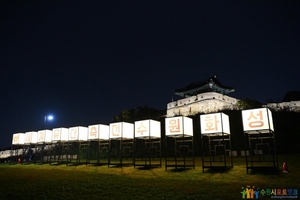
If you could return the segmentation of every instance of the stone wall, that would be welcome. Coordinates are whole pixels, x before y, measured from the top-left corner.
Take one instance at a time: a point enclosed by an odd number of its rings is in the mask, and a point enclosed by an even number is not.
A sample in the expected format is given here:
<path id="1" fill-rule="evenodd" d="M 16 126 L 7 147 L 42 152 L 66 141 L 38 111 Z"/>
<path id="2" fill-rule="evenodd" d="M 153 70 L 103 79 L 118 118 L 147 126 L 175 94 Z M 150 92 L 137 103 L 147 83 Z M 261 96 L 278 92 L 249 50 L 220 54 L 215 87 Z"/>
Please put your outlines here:
<path id="1" fill-rule="evenodd" d="M 293 101 L 289 102 L 275 103 L 268 103 L 267 105 L 263 105 L 263 107 L 265 107 L 275 111 L 285 110 L 287 111 L 300 112 L 300 101 Z"/>
<path id="2" fill-rule="evenodd" d="M 208 113 L 217 112 L 221 110 L 228 109 L 236 109 L 236 104 L 238 100 L 234 98 L 214 92 L 209 92 L 205 93 L 199 94 L 197 96 L 193 96 L 178 100 L 179 101 L 174 101 L 167 104 L 167 117 L 171 117 L 179 115 L 187 116 L 192 115 L 194 115 L 198 113 Z"/>
<path id="3" fill-rule="evenodd" d="M 11 150 L 4 150 L 6 151 L 1 151 L 0 154 L 0 159 L 2 159 L 7 158 L 11 156 Z M 22 154 L 23 153 L 23 149 L 21 149 L 17 151 L 19 152 L 17 153 Z"/>

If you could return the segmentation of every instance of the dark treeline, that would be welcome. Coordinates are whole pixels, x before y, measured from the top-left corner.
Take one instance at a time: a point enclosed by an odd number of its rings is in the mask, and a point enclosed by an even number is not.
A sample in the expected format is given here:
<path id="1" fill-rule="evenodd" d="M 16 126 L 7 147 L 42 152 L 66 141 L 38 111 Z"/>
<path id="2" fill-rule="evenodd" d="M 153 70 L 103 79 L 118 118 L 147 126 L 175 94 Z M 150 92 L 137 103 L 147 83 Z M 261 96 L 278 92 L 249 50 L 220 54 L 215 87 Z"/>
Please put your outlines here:
<path id="1" fill-rule="evenodd" d="M 127 109 L 123 109 L 119 114 L 114 117 L 112 121 L 115 122 L 125 122 L 134 123 L 135 121 L 149 119 L 158 120 L 162 118 L 166 115 L 166 111 L 164 110 L 160 110 L 153 108 L 150 107 L 146 105 L 142 106 L 140 106 L 136 108 Z"/>

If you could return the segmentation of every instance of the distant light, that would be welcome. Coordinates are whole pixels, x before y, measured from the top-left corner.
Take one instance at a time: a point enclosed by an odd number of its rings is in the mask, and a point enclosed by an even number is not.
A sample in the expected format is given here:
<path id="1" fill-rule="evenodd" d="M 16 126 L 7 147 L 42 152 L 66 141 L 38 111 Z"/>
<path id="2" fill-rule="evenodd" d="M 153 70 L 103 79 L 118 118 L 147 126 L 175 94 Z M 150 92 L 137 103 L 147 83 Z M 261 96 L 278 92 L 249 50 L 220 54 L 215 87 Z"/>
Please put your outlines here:
<path id="1" fill-rule="evenodd" d="M 45 120 L 45 122 L 48 121 L 52 121 L 54 119 L 53 115 L 46 115 L 45 118 L 44 122 Z"/>
<path id="2" fill-rule="evenodd" d="M 47 115 L 47 120 L 51 120 L 50 121 L 54 119 L 55 118 L 51 115 L 49 115 L 48 117 Z"/>

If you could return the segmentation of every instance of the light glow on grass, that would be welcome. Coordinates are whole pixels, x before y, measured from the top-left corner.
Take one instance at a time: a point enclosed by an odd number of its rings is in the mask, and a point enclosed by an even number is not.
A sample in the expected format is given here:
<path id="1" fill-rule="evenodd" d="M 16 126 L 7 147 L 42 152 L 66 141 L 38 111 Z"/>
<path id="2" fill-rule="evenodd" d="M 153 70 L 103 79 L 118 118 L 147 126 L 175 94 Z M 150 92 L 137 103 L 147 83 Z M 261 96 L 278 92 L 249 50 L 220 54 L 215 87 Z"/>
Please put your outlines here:
<path id="1" fill-rule="evenodd" d="M 84 165 L 72 166 L 61 165 L 53 166 L 47 164 L 41 165 L 23 165 L 19 164 L 15 165 L 1 164 L 0 167 L 1 187 L 0 199 L 103 199 L 223 199 L 241 199 L 241 188 L 248 185 L 263 188 L 297 188 L 299 191 L 300 183 L 300 179 L 294 177 L 300 177 L 300 162 L 297 155 L 279 155 L 279 163 L 286 162 L 289 164 L 289 173 L 279 173 L 279 175 L 251 174 L 246 174 L 245 163 L 245 157 L 234 157 L 234 166 L 230 171 L 222 173 L 202 173 L 201 163 L 201 158 L 196 157 L 196 168 L 183 171 L 174 171 L 170 170 L 166 171 L 164 167 L 150 169 L 148 170 L 136 168 L 132 166 L 119 168 L 119 167 L 108 168 L 107 166 L 88 166 Z"/>

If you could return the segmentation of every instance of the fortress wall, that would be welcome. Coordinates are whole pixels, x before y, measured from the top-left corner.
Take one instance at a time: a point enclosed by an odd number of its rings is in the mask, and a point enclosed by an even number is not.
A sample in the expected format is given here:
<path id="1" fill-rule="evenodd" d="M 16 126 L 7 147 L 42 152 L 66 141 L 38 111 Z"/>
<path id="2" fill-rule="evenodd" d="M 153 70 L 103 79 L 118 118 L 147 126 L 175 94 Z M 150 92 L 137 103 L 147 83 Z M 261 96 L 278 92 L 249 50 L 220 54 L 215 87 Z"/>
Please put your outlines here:
<path id="1" fill-rule="evenodd" d="M 300 112 L 300 101 L 293 101 L 289 102 L 275 103 L 268 103 L 267 105 L 263 105 L 263 107 L 270 108 L 272 110 L 278 111 L 281 110 L 285 110 L 297 112 Z"/>
<path id="2" fill-rule="evenodd" d="M 198 113 L 208 113 L 215 112 L 226 109 L 236 109 L 236 104 L 238 100 L 234 98 L 228 96 L 213 92 L 209 92 L 207 93 L 199 94 L 196 96 L 194 96 L 182 99 L 172 102 L 167 105 L 167 117 L 170 117 L 178 115 L 182 115 L 186 116 L 190 115 L 194 115 Z"/>

